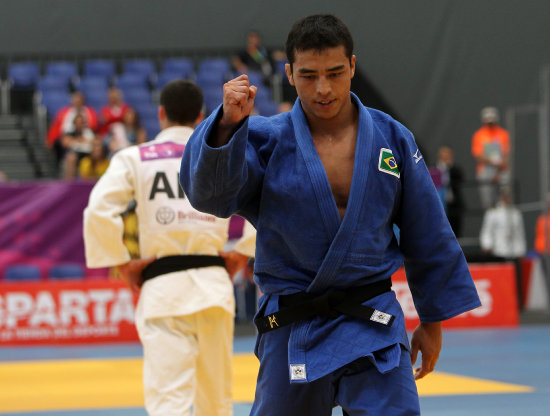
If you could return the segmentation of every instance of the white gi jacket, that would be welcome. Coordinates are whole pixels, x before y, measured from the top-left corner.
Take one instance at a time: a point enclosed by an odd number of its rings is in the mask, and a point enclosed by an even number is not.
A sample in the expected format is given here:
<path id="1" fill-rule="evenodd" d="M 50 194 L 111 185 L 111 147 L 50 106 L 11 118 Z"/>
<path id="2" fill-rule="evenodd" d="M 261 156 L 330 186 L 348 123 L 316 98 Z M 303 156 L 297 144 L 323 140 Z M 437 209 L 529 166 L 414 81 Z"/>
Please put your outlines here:
<path id="1" fill-rule="evenodd" d="M 139 225 L 139 241 L 141 258 L 160 257 L 183 254 L 217 255 L 223 249 L 228 237 L 229 220 L 202 213 L 192 208 L 178 183 L 180 161 L 185 145 L 193 130 L 188 127 L 169 127 L 161 132 L 153 141 L 123 149 L 114 155 L 107 171 L 100 179 L 91 192 L 88 206 L 84 212 L 84 236 L 87 267 L 108 267 L 123 264 L 130 260 L 130 256 L 122 241 L 123 221 L 120 215 L 125 210 L 132 199 L 136 199 Z M 189 314 L 218 305 L 234 315 L 235 309 L 233 286 L 225 269 L 220 267 L 209 267 L 198 271 L 194 269 L 166 274 L 146 281 L 141 290 L 140 301 L 145 319 Z"/>
<path id="2" fill-rule="evenodd" d="M 489 250 L 496 256 L 510 259 L 517 258 L 524 256 L 526 252 L 526 241 L 523 218 L 521 212 L 515 207 L 499 202 L 495 207 L 486 211 L 484 217 L 480 234 L 480 244 L 482 249 Z"/>

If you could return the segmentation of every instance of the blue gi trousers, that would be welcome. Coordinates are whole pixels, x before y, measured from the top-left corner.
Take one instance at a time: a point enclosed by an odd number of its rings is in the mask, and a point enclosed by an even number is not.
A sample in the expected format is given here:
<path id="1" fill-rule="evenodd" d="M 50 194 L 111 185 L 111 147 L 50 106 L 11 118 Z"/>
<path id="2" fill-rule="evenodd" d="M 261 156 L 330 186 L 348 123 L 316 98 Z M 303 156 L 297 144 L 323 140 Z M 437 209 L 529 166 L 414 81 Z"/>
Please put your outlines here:
<path id="1" fill-rule="evenodd" d="M 350 416 L 415 416 L 420 415 L 418 395 L 408 351 L 402 348 L 399 366 L 384 374 L 380 373 L 368 358 L 359 359 L 319 379 L 309 383 L 290 383 L 287 353 L 290 330 L 290 325 L 261 335 L 258 353 L 260 360 L 260 368 L 257 383 L 255 399 L 250 416 L 330 416 L 334 406 L 339 405 Z"/>

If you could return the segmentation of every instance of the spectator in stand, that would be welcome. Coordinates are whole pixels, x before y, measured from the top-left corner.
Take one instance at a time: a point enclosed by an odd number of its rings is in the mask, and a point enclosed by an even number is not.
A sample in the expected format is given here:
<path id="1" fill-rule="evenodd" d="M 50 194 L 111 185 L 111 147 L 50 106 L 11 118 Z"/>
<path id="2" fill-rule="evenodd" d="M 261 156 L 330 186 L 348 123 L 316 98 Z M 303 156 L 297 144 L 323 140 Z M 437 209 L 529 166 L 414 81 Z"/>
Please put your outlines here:
<path id="1" fill-rule="evenodd" d="M 111 87 L 108 92 L 108 104 L 101 109 L 100 120 L 100 134 L 104 135 L 108 133 L 112 124 L 122 122 L 125 114 L 130 107 L 123 101 L 122 92 L 117 88 Z"/>
<path id="2" fill-rule="evenodd" d="M 509 187 L 502 187 L 499 200 L 496 206 L 486 211 L 483 220 L 480 235 L 480 242 L 482 251 L 486 256 L 487 261 L 514 261 L 516 272 L 517 291 L 520 308 L 522 300 L 521 275 L 521 267 L 520 260 L 526 253 L 526 242 L 523 218 L 520 210 L 512 204 L 511 192 Z"/>
<path id="3" fill-rule="evenodd" d="M 78 172 L 81 179 L 95 181 L 105 173 L 109 165 L 109 160 L 107 157 L 105 146 L 102 140 L 97 138 L 93 141 L 91 153 L 80 160 Z"/>
<path id="4" fill-rule="evenodd" d="M 510 181 L 509 162 L 510 145 L 508 132 L 498 125 L 499 119 L 499 113 L 497 109 L 493 107 L 484 107 L 481 112 L 481 117 L 482 127 L 474 133 L 472 140 L 472 153 L 477 162 L 476 177 L 479 183 L 479 189 L 482 208 L 487 209 L 493 206 L 497 200 L 499 186 L 507 185 Z"/>
<path id="5" fill-rule="evenodd" d="M 147 138 L 147 132 L 142 126 L 137 112 L 133 108 L 128 107 L 121 122 L 114 123 L 111 125 L 109 134 L 106 136 L 105 141 L 108 146 L 110 156 L 121 149 L 131 145 L 144 143 Z"/>
<path id="6" fill-rule="evenodd" d="M 274 60 L 285 60 L 286 58 L 284 52 L 277 50 L 270 54 L 266 48 L 262 44 L 260 33 L 252 29 L 247 35 L 245 49 L 241 51 L 238 55 L 233 58 L 232 63 L 236 71 L 243 73 L 247 73 L 251 71 L 258 72 L 263 74 L 265 84 L 270 85 L 270 78 L 274 71 L 274 67 L 273 64 Z"/>
<path id="7" fill-rule="evenodd" d="M 441 172 L 441 176 L 443 189 L 443 196 L 446 213 L 451 226 L 457 238 L 461 236 L 462 232 L 462 219 L 465 206 L 462 194 L 462 186 L 464 178 L 462 169 L 454 163 L 454 157 L 453 150 L 447 146 L 442 146 L 438 152 L 437 169 Z"/>
<path id="8" fill-rule="evenodd" d="M 47 134 L 46 142 L 47 148 L 55 150 L 56 159 L 58 164 L 64 159 L 65 155 L 66 149 L 59 140 L 66 135 L 74 131 L 74 120 L 77 115 L 82 115 L 86 122 L 87 127 L 93 131 L 97 131 L 98 125 L 98 118 L 96 113 L 92 108 L 85 105 L 85 100 L 84 96 L 81 92 L 77 91 L 72 94 L 71 101 L 71 105 L 63 108 L 56 114 Z"/>
<path id="9" fill-rule="evenodd" d="M 64 178 L 70 180 L 76 178 L 77 168 L 79 163 L 82 158 L 90 154 L 93 146 L 93 142 L 96 137 L 94 132 L 87 126 L 86 120 L 82 114 L 77 114 L 73 120 L 73 128 L 67 133 L 65 133 L 60 141 L 61 146 L 64 150 L 63 166 Z"/>
<path id="10" fill-rule="evenodd" d="M 0 171 L 0 183 L 4 183 L 8 181 L 8 177 L 7 176 L 4 172 Z"/>

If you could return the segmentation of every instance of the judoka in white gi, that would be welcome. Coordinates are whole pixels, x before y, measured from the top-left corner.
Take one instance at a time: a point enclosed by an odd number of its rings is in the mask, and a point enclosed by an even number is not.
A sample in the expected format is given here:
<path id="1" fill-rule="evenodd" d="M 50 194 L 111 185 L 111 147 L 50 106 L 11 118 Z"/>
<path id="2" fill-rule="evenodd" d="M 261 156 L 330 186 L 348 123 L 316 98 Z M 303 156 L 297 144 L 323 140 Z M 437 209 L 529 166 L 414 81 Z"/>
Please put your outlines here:
<path id="1" fill-rule="evenodd" d="M 132 287 L 141 287 L 136 313 L 136 325 L 144 350 L 144 367 L 143 382 L 146 408 L 150 416 L 189 416 L 193 405 L 195 416 L 232 416 L 232 356 L 235 304 L 233 286 L 219 254 L 227 241 L 229 221 L 196 211 L 188 202 L 178 183 L 181 155 L 194 126 L 202 117 L 202 92 L 194 83 L 178 79 L 166 85 L 160 96 L 159 120 L 162 130 L 153 141 L 124 149 L 115 154 L 107 171 L 94 187 L 84 214 L 84 236 L 88 267 L 119 266 L 123 279 Z M 134 197 L 137 203 L 141 260 L 132 260 L 122 240 L 123 222 L 120 216 Z M 142 274 L 159 264 L 165 265 L 156 271 L 158 275 L 142 282 Z M 253 255 L 254 244 L 248 244 L 249 252 L 232 256 L 234 263 Z M 237 247 L 246 247 L 249 241 L 239 241 Z M 176 260 L 169 264 L 161 263 L 167 259 Z M 254 239 L 254 233 L 247 235 L 248 240 Z M 197 258 L 205 264 L 195 264 Z"/>
<path id="2" fill-rule="evenodd" d="M 441 321 L 481 305 L 464 257 L 447 220 L 432 181 L 412 134 L 392 117 L 363 105 L 350 89 L 356 61 L 349 29 L 332 15 L 314 15 L 298 20 L 292 27 L 286 43 L 288 80 L 295 86 L 299 97 L 290 112 L 270 117 L 249 117 L 257 90 L 244 74 L 224 84 L 223 105 L 198 127 L 188 142 L 181 162 L 180 181 L 193 207 L 224 218 L 237 211 L 257 227 L 255 279 L 264 295 L 260 300 L 257 319 L 259 331 L 255 352 L 261 361 L 252 416 L 329 416 L 334 405 L 340 405 L 349 416 L 369 415 L 384 416 L 420 414 L 415 378 L 421 378 L 434 369 L 441 347 Z M 379 290 L 403 263 L 421 322 L 409 343 L 401 309 L 392 290 Z M 420 350 L 423 364 L 413 372 L 412 367 Z M 400 228 L 400 243 L 394 238 L 394 223 Z M 310 307 L 321 312 L 310 317 Z"/>

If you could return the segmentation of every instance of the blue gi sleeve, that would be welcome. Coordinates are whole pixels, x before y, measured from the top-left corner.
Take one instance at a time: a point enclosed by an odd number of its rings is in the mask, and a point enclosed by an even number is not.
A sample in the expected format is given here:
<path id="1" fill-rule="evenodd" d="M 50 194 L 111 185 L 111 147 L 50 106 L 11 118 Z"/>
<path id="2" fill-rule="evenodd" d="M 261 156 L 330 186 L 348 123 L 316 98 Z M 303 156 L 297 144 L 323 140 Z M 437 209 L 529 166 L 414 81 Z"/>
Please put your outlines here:
<path id="1" fill-rule="evenodd" d="M 227 144 L 219 148 L 213 148 L 208 145 L 208 139 L 215 124 L 221 115 L 222 110 L 221 106 L 196 128 L 185 147 L 180 170 L 180 184 L 192 206 L 200 211 L 210 213 L 218 217 L 226 218 L 243 208 L 251 201 L 259 189 L 265 168 L 264 164 L 259 158 L 253 146 L 248 142 L 249 130 L 249 118 L 246 118 Z"/>
<path id="2" fill-rule="evenodd" d="M 428 170 L 411 133 L 403 125 L 398 125 L 397 132 L 400 149 L 400 165 L 402 183 L 400 208 L 397 223 L 400 229 L 400 247 L 405 259 L 405 271 L 416 309 L 422 322 L 433 322 L 445 320 L 481 305 L 462 250 L 451 228 Z"/>

